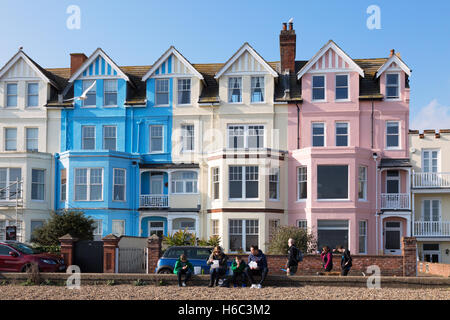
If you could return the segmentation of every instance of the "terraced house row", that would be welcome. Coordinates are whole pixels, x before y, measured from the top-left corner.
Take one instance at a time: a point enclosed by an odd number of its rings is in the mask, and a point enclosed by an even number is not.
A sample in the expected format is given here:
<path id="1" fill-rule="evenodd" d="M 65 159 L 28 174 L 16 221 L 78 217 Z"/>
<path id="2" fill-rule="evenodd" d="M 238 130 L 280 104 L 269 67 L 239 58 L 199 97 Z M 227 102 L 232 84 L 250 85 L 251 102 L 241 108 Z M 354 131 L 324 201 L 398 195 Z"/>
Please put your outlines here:
<path id="1" fill-rule="evenodd" d="M 100 238 L 108 234 L 139 236 L 164 235 L 186 228 L 201 238 L 219 234 L 226 251 L 247 251 L 252 243 L 265 249 L 275 227 L 288 224 L 307 228 L 317 236 L 319 245 L 347 244 L 353 252 L 400 254 L 400 236 L 412 235 L 409 147 L 409 68 L 394 51 L 385 59 L 353 59 L 331 40 L 307 61 L 296 60 L 296 35 L 292 24 L 284 23 L 280 35 L 280 61 L 267 61 L 246 42 L 225 62 L 209 64 L 193 64 L 172 46 L 150 66 L 119 66 L 100 47 L 90 55 L 75 53 L 70 55 L 70 68 L 42 68 L 21 50 L 0 70 L 0 229 L 17 224 L 22 240 L 29 240 L 33 229 L 41 225 L 51 210 L 81 210 L 96 221 L 95 237 Z"/>

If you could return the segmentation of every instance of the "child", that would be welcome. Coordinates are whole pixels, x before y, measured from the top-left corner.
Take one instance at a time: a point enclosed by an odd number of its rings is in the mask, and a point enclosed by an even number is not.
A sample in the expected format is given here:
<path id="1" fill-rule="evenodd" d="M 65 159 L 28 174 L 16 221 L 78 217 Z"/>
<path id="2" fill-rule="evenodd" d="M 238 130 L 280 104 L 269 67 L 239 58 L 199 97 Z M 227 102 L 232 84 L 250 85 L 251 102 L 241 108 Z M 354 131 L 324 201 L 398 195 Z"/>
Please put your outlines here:
<path id="1" fill-rule="evenodd" d="M 187 259 L 186 255 L 182 254 L 175 264 L 174 273 L 177 274 L 179 287 L 183 286 L 184 287 L 186 286 L 186 282 L 190 279 L 193 271 L 193 266 Z M 184 273 L 186 279 L 182 282 L 181 278 Z"/>
<path id="2" fill-rule="evenodd" d="M 243 259 L 240 259 L 240 258 L 236 256 L 235 260 L 232 262 L 231 266 L 232 272 L 233 270 L 232 282 L 235 288 L 236 287 L 238 286 L 238 278 L 240 278 L 242 283 L 242 287 L 246 287 L 246 283 L 247 281 L 245 271 L 247 265 L 246 264 Z"/>
<path id="3" fill-rule="evenodd" d="M 325 271 L 326 272 L 330 272 L 332 269 L 333 268 L 332 255 L 330 248 L 328 246 L 324 246 L 321 255 L 321 259 L 323 263 L 323 267 Z"/>

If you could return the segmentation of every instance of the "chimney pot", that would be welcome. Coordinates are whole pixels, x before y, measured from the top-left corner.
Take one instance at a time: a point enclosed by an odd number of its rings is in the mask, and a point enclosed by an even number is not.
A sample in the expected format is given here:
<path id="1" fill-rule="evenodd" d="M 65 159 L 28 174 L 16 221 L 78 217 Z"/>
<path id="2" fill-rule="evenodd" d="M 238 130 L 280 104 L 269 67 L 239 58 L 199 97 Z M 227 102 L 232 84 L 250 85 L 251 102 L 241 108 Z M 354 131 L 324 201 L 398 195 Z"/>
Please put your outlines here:
<path id="1" fill-rule="evenodd" d="M 392 57 L 395 53 L 395 49 L 391 49 L 390 54 L 389 56 Z"/>
<path id="2" fill-rule="evenodd" d="M 84 53 L 72 53 L 70 54 L 71 58 L 71 62 L 70 73 L 72 76 L 83 64 L 88 58 L 87 57 Z"/>
<path id="3" fill-rule="evenodd" d="M 283 23 L 283 30 L 286 31 L 287 29 L 287 23 Z"/>
<path id="4" fill-rule="evenodd" d="M 289 25 L 289 30 L 293 30 L 293 22 L 290 22 Z"/>

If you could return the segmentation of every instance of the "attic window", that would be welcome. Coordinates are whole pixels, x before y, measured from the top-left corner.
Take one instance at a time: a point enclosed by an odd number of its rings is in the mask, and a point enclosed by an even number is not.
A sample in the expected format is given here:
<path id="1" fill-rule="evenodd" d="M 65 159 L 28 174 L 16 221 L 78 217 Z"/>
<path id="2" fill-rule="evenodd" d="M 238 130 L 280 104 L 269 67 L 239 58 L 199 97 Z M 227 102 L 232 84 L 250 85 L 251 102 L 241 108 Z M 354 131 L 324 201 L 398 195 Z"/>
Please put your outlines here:
<path id="1" fill-rule="evenodd" d="M 264 77 L 252 77 L 251 80 L 251 102 L 264 102 Z"/>
<path id="2" fill-rule="evenodd" d="M 399 74 L 395 73 L 396 74 L 386 74 L 386 98 L 391 99 L 395 99 L 399 98 Z"/>
<path id="3" fill-rule="evenodd" d="M 156 105 L 168 105 L 169 103 L 169 80 L 167 79 L 157 79 L 156 82 Z"/>
<path id="4" fill-rule="evenodd" d="M 323 76 L 313 76 L 312 79 L 313 86 L 312 99 L 314 101 L 324 101 L 325 99 L 325 77 Z"/>
<path id="5" fill-rule="evenodd" d="M 242 78 L 238 77 L 230 77 L 229 80 L 229 102 L 232 103 L 238 103 L 242 102 Z"/>

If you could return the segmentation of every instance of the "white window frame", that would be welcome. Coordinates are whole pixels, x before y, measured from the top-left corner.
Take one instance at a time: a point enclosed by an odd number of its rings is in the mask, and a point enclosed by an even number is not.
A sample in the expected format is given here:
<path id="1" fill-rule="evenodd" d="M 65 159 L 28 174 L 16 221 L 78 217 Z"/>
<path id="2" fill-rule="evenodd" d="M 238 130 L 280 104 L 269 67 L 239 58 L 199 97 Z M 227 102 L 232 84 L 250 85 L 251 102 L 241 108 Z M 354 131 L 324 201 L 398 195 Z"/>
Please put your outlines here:
<path id="1" fill-rule="evenodd" d="M 367 247 L 368 239 L 367 235 L 368 225 L 368 221 L 366 220 L 359 220 L 358 223 L 358 254 L 367 254 Z M 359 245 L 359 241 L 361 238 L 362 236 L 364 239 L 364 251 L 361 251 L 361 249 Z M 364 224 L 364 228 L 362 230 L 362 223 Z M 360 232 L 363 231 L 364 231 L 364 233 Z"/>
<path id="2" fill-rule="evenodd" d="M 211 219 L 211 235 L 214 236 L 218 236 L 220 233 L 220 220 L 218 219 Z"/>
<path id="3" fill-rule="evenodd" d="M 191 78 L 179 78 L 177 81 L 177 105 L 180 106 L 188 106 L 192 104 L 192 82 Z M 180 103 L 180 96 L 181 98 L 180 92 L 189 92 L 189 102 L 187 103 Z M 183 83 L 185 81 L 189 81 L 189 90 L 184 89 L 185 87 Z M 183 90 L 180 89 L 180 83 L 181 81 L 182 85 Z"/>
<path id="4" fill-rule="evenodd" d="M 311 125 L 311 146 L 315 148 L 319 148 L 326 147 L 326 123 L 324 122 L 312 122 Z M 323 125 L 323 131 L 324 131 L 323 135 L 314 134 L 314 125 L 318 125 L 319 124 Z M 321 146 L 314 146 L 314 137 L 316 136 L 323 136 L 323 145 Z"/>
<path id="5" fill-rule="evenodd" d="M 336 74 L 335 77 L 335 101 L 337 102 L 341 102 L 350 101 L 350 79 L 349 74 Z M 340 88 L 346 88 L 347 90 L 347 98 L 338 99 L 337 96 L 337 89 Z M 337 77 L 339 76 L 346 76 L 347 80 L 347 86 L 337 86 Z"/>
<path id="6" fill-rule="evenodd" d="M 242 83 L 243 78 L 241 77 L 229 77 L 228 80 L 228 98 L 227 100 L 229 104 L 242 104 L 243 102 L 243 92 Z M 240 101 L 233 102 L 232 99 L 232 91 L 238 89 L 240 90 Z M 235 83 L 239 83 L 239 88 L 231 88 L 231 79 L 238 79 L 240 80 Z"/>
<path id="7" fill-rule="evenodd" d="M 102 202 L 103 200 L 104 186 L 104 168 L 99 167 L 95 167 L 89 168 L 82 167 L 78 168 L 74 168 L 74 193 L 73 197 L 74 197 L 73 201 L 78 202 Z M 91 179 L 91 171 L 96 169 L 100 169 L 102 173 L 101 190 L 101 199 L 96 200 L 92 200 L 90 199 Z M 87 188 L 86 195 L 86 199 L 84 200 L 77 200 L 76 188 L 77 184 L 76 182 L 77 172 L 79 170 L 85 170 L 83 169 L 87 170 L 86 177 L 86 184 Z"/>
<path id="8" fill-rule="evenodd" d="M 385 146 L 386 150 L 400 150 L 401 148 L 401 122 L 397 120 L 386 120 L 385 125 Z M 389 135 L 393 136 L 395 134 L 388 134 L 388 130 L 389 124 L 393 124 L 391 123 L 397 123 L 398 127 L 398 146 L 388 146 L 388 135 Z"/>
<path id="9" fill-rule="evenodd" d="M 175 195 L 186 194 L 186 195 L 197 194 L 199 193 L 198 182 L 199 178 L 199 174 L 197 171 L 193 170 L 178 170 L 173 172 L 172 172 L 171 176 L 170 187 L 170 193 Z M 197 178 L 191 179 L 184 179 L 186 178 L 178 179 L 174 179 L 174 173 L 185 173 L 183 172 L 195 173 L 196 177 Z M 183 187 L 182 188 L 182 192 L 177 192 L 176 189 L 176 183 L 178 182 L 182 182 Z M 192 188 L 193 192 L 187 192 L 187 185 L 188 183 L 192 183 Z"/>
<path id="10" fill-rule="evenodd" d="M 114 227 L 114 223 L 120 222 L 123 226 L 123 234 L 117 235 L 119 234 L 115 234 L 115 235 L 120 237 L 121 236 L 126 234 L 126 220 L 122 219 L 113 219 L 111 223 L 111 232 L 113 232 Z"/>
<path id="11" fill-rule="evenodd" d="M 301 188 L 300 187 L 301 183 L 306 183 L 306 189 L 308 186 L 308 181 L 307 177 L 308 171 L 308 167 L 306 166 L 301 166 L 297 167 L 297 201 L 301 202 L 306 201 L 308 197 L 308 192 L 306 198 L 301 198 L 300 196 L 300 192 Z M 303 175 L 306 174 L 306 178 L 305 180 L 301 180 L 301 175 Z M 304 169 L 305 170 L 307 171 L 304 173 L 299 172 Z"/>
<path id="12" fill-rule="evenodd" d="M 258 225 L 257 227 L 258 231 L 256 234 L 258 237 L 258 243 L 260 239 L 260 223 L 259 219 L 253 219 L 244 218 L 240 219 L 228 219 L 228 234 L 229 240 L 230 242 L 231 235 L 241 235 L 242 239 L 242 247 L 241 247 L 244 252 L 249 252 L 245 250 L 247 245 L 246 241 L 247 231 L 247 221 L 251 220 L 252 221 L 256 221 Z M 235 233 L 231 234 L 230 225 L 230 220 L 241 220 L 242 224 L 240 234 L 239 233 Z M 229 252 L 234 253 L 238 251 L 231 251 L 231 247 Z M 249 233 L 249 235 L 255 235 L 255 233 Z M 257 228 L 254 225 L 253 228 Z M 255 245 L 259 245 L 259 243 Z"/>
<path id="13" fill-rule="evenodd" d="M 82 125 L 81 128 L 81 134 L 82 144 L 81 149 L 84 150 L 96 150 L 96 126 L 94 125 Z M 85 146 L 85 139 L 93 139 L 94 141 L 94 148 L 92 149 L 86 149 Z M 85 137 L 84 129 L 86 128 L 94 128 L 94 133 L 93 137 Z"/>
<path id="14" fill-rule="evenodd" d="M 39 128 L 37 127 L 26 127 L 25 130 L 25 147 L 27 152 L 38 152 L 39 150 Z M 29 130 L 37 130 L 37 137 L 35 138 L 30 138 L 28 134 Z M 29 143 L 30 141 L 34 141 L 36 144 L 36 149 L 33 149 L 29 148 Z"/>
<path id="15" fill-rule="evenodd" d="M 160 79 L 155 79 L 155 107 L 166 107 L 170 105 L 170 79 L 166 78 L 162 78 Z M 167 104 L 162 104 L 158 103 L 158 98 L 157 98 L 159 93 L 163 94 L 167 94 Z M 167 81 L 167 91 L 158 91 L 158 83 Z"/>
<path id="16" fill-rule="evenodd" d="M 162 234 L 165 235 L 165 231 L 166 223 L 164 220 L 153 220 L 155 221 L 150 220 L 149 222 L 148 220 L 148 236 L 150 236 L 152 231 L 156 231 L 156 234 L 158 231 L 162 231 Z M 151 223 L 155 222 L 162 223 L 162 227 L 153 227 L 152 228 Z M 167 231 L 170 232 L 170 230 Z"/>
<path id="17" fill-rule="evenodd" d="M 181 152 L 184 153 L 194 152 L 195 150 L 195 125 L 193 124 L 187 123 L 181 125 Z M 193 140 L 192 141 L 192 149 L 188 149 L 187 147 L 189 139 Z M 192 127 L 192 135 L 188 136 L 189 131 L 187 129 L 188 127 Z"/>
<path id="18" fill-rule="evenodd" d="M 84 108 L 96 108 L 97 102 L 97 82 L 95 82 L 95 84 L 92 89 L 89 90 L 86 95 L 91 95 L 95 94 L 95 104 L 93 105 L 87 105 L 84 103 L 88 100 L 87 99 L 83 100 L 81 107 Z M 92 85 L 95 80 L 82 80 L 82 92 L 84 92 L 88 87 Z M 84 82 L 89 83 L 89 85 L 85 85 Z"/>
<path id="19" fill-rule="evenodd" d="M 350 146 L 350 133 L 349 135 L 350 129 L 350 123 L 346 121 L 336 121 L 335 124 L 335 146 L 338 147 L 346 147 Z M 347 144 L 344 146 L 338 146 L 337 144 L 337 140 L 338 136 L 346 136 L 347 138 Z M 338 125 L 342 125 L 340 124 L 346 124 L 347 133 L 345 134 L 339 134 L 337 133 Z"/>
<path id="20" fill-rule="evenodd" d="M 326 75 L 322 74 L 315 74 L 311 76 L 311 101 L 316 102 L 326 102 L 327 100 L 327 89 L 326 91 L 327 86 L 327 82 Z M 314 87 L 314 77 L 323 77 L 324 79 L 324 87 L 318 87 Z M 324 94 L 324 98 L 322 99 L 314 99 L 314 89 L 321 89 L 323 88 Z"/>
<path id="21" fill-rule="evenodd" d="M 113 125 L 104 125 L 103 128 L 103 149 L 106 150 L 113 151 L 117 151 L 117 126 Z M 115 130 L 115 137 L 114 135 L 115 144 L 114 149 L 106 149 L 106 139 L 108 139 L 112 140 L 114 138 L 110 137 L 106 137 L 106 129 L 109 128 L 114 128 Z"/>
<path id="22" fill-rule="evenodd" d="M 157 154 L 164 153 L 165 148 L 164 141 L 165 134 L 164 129 L 164 125 L 156 124 L 154 125 L 149 125 L 149 153 L 152 154 Z M 152 127 L 160 127 L 161 129 L 161 139 L 162 141 L 161 146 L 161 150 L 152 151 Z"/>
<path id="23" fill-rule="evenodd" d="M 251 80 L 251 85 L 250 98 L 251 104 L 260 104 L 265 103 L 265 76 L 252 76 L 250 82 Z M 254 101 L 253 98 L 253 94 L 255 89 L 261 89 L 262 93 L 262 100 L 260 101 Z M 252 80 L 257 78 L 261 78 L 263 80 L 259 82 L 263 84 L 262 85 L 261 87 L 254 87 L 254 80 Z"/>
<path id="24" fill-rule="evenodd" d="M 227 127 L 227 141 L 228 149 L 234 149 L 238 150 L 249 149 L 254 149 L 259 150 L 264 148 L 266 144 L 265 138 L 266 134 L 266 126 L 263 124 L 228 124 Z M 243 133 L 242 137 L 243 141 L 243 147 L 236 147 L 236 148 L 230 145 L 230 136 L 231 128 L 233 128 L 234 127 L 243 127 Z M 253 135 L 251 136 L 249 133 L 250 129 L 255 130 L 254 126 L 259 128 L 255 128 L 260 131 L 262 130 L 262 146 L 258 147 L 249 147 L 249 138 L 252 137 L 256 137 Z M 258 137 L 260 136 L 255 136 Z"/>
<path id="25" fill-rule="evenodd" d="M 94 230 L 93 235 L 96 236 L 102 236 L 103 234 L 103 220 L 101 219 L 94 219 L 94 223 L 95 222 L 97 227 Z"/>
<path id="26" fill-rule="evenodd" d="M 18 82 L 6 82 L 5 87 L 5 105 L 4 103 L 5 108 L 11 109 L 18 108 L 19 100 L 18 102 L 19 88 Z M 15 96 L 16 98 L 16 104 L 12 106 L 9 106 L 8 103 L 8 97 L 10 96 Z M 16 94 L 9 94 L 8 90 L 8 86 L 10 85 L 16 85 Z"/>
<path id="27" fill-rule="evenodd" d="M 127 180 L 127 170 L 123 168 L 113 168 L 113 180 L 112 201 L 115 202 L 126 202 Z M 123 198 L 122 200 L 118 200 L 114 199 L 115 191 L 114 193 L 116 185 L 117 186 L 123 186 Z M 116 184 L 115 178 L 116 176 L 116 171 L 122 171 L 123 173 L 123 184 Z"/>
<path id="28" fill-rule="evenodd" d="M 385 185 L 385 193 L 387 193 L 388 185 L 388 181 L 390 180 L 394 180 L 398 181 L 398 193 L 401 193 L 401 174 L 400 170 L 395 170 L 395 169 L 393 170 L 386 170 Z M 398 172 L 398 176 L 388 176 L 388 171 L 396 171 Z"/>
<path id="29" fill-rule="evenodd" d="M 6 174 L 5 183 L 7 188 L 10 184 L 17 182 L 15 181 L 11 181 L 11 177 L 10 170 L 13 169 L 20 169 L 20 174 L 19 185 L 21 180 L 22 181 L 23 181 L 22 170 L 22 168 L 12 167 L 2 167 L 1 170 L 6 170 Z M 9 201 L 15 201 L 17 197 L 17 199 L 22 199 L 23 193 L 23 183 L 22 186 L 22 190 L 18 190 L 20 191 L 16 197 L 11 198 L 10 190 L 8 187 L 5 191 L 5 199 L 0 199 L 0 202 Z M 15 188 L 18 188 L 17 184 Z"/>
<path id="30" fill-rule="evenodd" d="M 396 101 L 401 100 L 401 92 L 400 87 L 401 89 L 400 81 L 401 83 L 401 77 L 399 72 L 386 72 L 385 77 L 385 100 Z M 388 87 L 396 87 L 392 85 L 388 85 L 387 81 L 388 75 L 397 75 L 398 82 L 396 88 L 397 86 L 397 92 L 398 96 L 396 97 L 387 97 Z"/>
<path id="31" fill-rule="evenodd" d="M 106 108 L 111 108 L 118 107 L 118 80 L 116 79 L 105 79 L 103 85 L 103 106 Z M 107 105 L 106 102 L 106 94 L 113 94 L 115 93 L 116 95 L 116 103 L 111 105 Z M 115 83 L 115 91 L 107 91 L 106 83 L 108 82 L 112 82 L 114 81 Z"/>
<path id="32" fill-rule="evenodd" d="M 31 82 L 27 82 L 26 85 L 26 93 L 27 91 L 26 100 L 26 108 L 38 108 L 39 106 L 39 82 L 33 81 Z M 31 84 L 36 84 L 38 89 L 37 92 L 37 94 L 30 94 L 29 89 L 29 85 Z M 37 105 L 33 106 L 29 106 L 30 96 L 36 96 L 37 98 Z"/>
<path id="33" fill-rule="evenodd" d="M 296 221 L 296 223 L 297 227 L 306 231 L 308 230 L 308 226 L 307 219 L 300 219 Z"/>
<path id="34" fill-rule="evenodd" d="M 442 220 L 442 202 L 441 198 L 423 198 L 421 202 L 421 221 L 437 222 L 441 222 Z M 438 213 L 439 220 L 433 220 L 433 201 L 438 201 L 438 209 L 439 215 Z M 430 210 L 429 215 L 430 219 L 429 220 L 425 220 L 425 202 L 428 201 L 430 202 Z"/>
<path id="35" fill-rule="evenodd" d="M 17 147 L 17 141 L 18 131 L 17 127 L 5 127 L 4 130 L 4 150 L 8 152 L 15 152 L 18 150 Z M 7 131 L 9 130 L 15 130 L 16 134 L 16 135 L 15 139 L 8 138 L 7 135 Z M 15 141 L 15 148 L 13 149 L 7 149 L 8 140 L 9 141 Z"/>
<path id="36" fill-rule="evenodd" d="M 269 194 L 269 200 L 272 201 L 280 201 L 280 168 L 278 167 L 273 167 L 268 170 L 270 170 L 269 175 L 269 190 L 268 188 Z M 270 191 L 270 184 L 272 183 L 276 183 L 276 196 L 275 198 L 271 198 Z M 276 178 L 276 180 L 273 179 L 274 175 Z"/>
<path id="37" fill-rule="evenodd" d="M 213 167 L 211 171 L 212 189 L 212 200 L 218 200 L 221 198 L 220 195 L 220 188 L 221 190 L 220 181 L 220 167 Z M 218 193 L 216 196 L 215 187 L 217 184 L 218 186 Z"/>
<path id="38" fill-rule="evenodd" d="M 228 177 L 230 174 L 230 169 L 233 167 L 241 167 L 242 169 L 241 173 L 242 173 L 241 181 L 242 187 L 242 191 L 241 198 L 231 198 L 230 195 L 230 182 L 233 181 L 239 181 L 237 180 L 232 180 L 228 179 L 228 197 L 229 201 L 258 201 L 260 198 L 260 177 L 259 166 L 257 165 L 229 165 L 228 168 Z M 246 182 L 248 181 L 257 181 L 258 191 L 258 196 L 254 198 L 247 198 L 246 195 Z M 247 168 L 249 168 L 250 167 L 258 169 L 256 175 L 257 173 L 258 180 L 247 180 Z M 255 172 L 254 172 L 250 174 L 255 174 Z"/>
<path id="39" fill-rule="evenodd" d="M 67 168 L 64 168 L 60 169 L 60 201 L 64 202 L 67 201 Z M 61 178 L 63 178 L 62 173 L 64 169 L 65 178 L 65 182 L 64 184 L 62 183 L 63 179 Z M 64 193 L 63 192 L 63 185 L 64 187 Z M 63 197 L 63 193 L 64 195 L 64 199 Z"/>
<path id="40" fill-rule="evenodd" d="M 44 169 L 36 168 L 32 168 L 31 179 L 31 190 L 30 199 L 33 201 L 38 201 L 42 202 L 46 200 L 45 194 L 46 192 L 45 186 L 46 174 L 46 170 Z M 42 185 L 43 189 L 43 199 L 34 199 L 33 196 L 33 187 L 36 185 L 38 185 L 38 187 Z M 43 172 L 43 182 L 41 183 L 33 181 L 33 171 L 39 171 Z"/>
<path id="41" fill-rule="evenodd" d="M 441 172 L 441 162 L 440 149 L 432 148 L 425 148 L 421 150 L 421 169 L 423 173 L 427 173 L 425 172 L 432 173 L 436 173 Z M 424 155 L 427 151 L 430 155 L 429 160 L 429 168 L 432 170 L 430 171 L 425 171 L 424 161 L 425 159 Z M 437 157 L 436 159 L 437 163 L 436 172 L 432 171 L 433 169 L 432 160 L 434 159 L 432 154 L 434 153 L 432 152 L 437 152 Z"/>
<path id="42" fill-rule="evenodd" d="M 358 167 L 358 200 L 361 201 L 367 201 L 368 180 L 368 167 L 366 166 L 361 165 L 359 166 Z M 364 197 L 362 198 L 360 198 L 359 191 L 359 187 L 360 183 L 364 183 L 364 187 L 363 191 Z M 363 180 L 361 180 L 360 170 L 363 169 L 364 169 L 365 175 L 365 179 Z"/>

